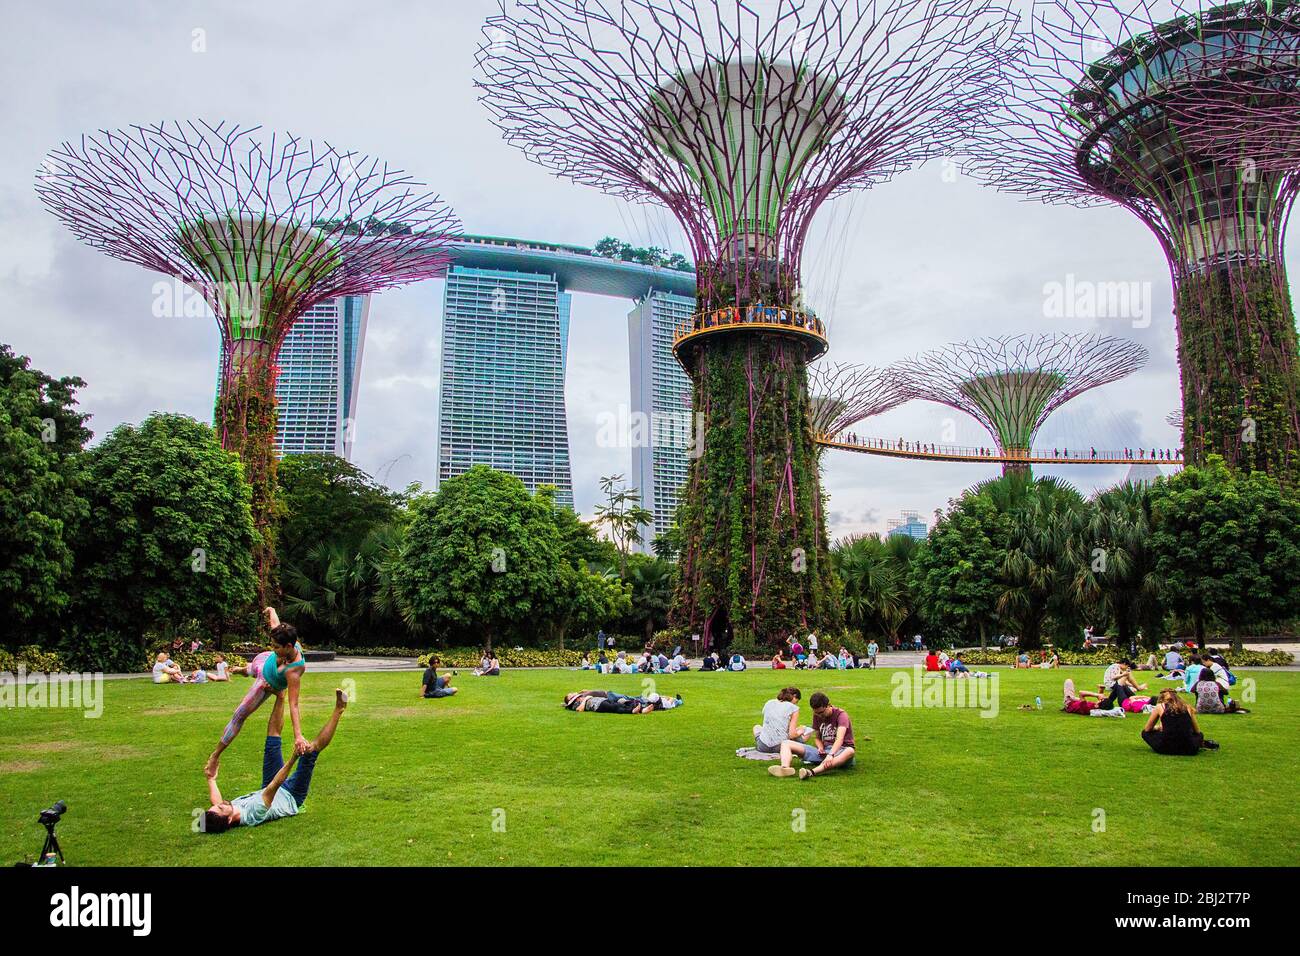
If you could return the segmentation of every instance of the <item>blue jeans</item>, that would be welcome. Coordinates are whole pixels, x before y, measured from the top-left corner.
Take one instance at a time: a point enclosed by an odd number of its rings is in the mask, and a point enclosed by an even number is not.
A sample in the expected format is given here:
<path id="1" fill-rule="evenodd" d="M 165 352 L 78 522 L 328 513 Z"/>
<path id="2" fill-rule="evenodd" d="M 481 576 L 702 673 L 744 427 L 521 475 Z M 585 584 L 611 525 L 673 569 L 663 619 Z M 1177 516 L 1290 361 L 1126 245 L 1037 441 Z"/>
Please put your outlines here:
<path id="1" fill-rule="evenodd" d="M 838 756 L 846 747 L 836 751 L 825 755 L 819 753 L 815 745 L 803 744 L 803 752 L 802 761 L 810 766 L 814 766 L 819 764 L 829 757 Z M 854 765 L 855 758 L 850 758 L 849 761 L 841 766 L 846 768 Z"/>
<path id="2" fill-rule="evenodd" d="M 299 758 L 298 766 L 283 784 L 283 788 L 293 796 L 300 808 L 304 806 L 318 754 L 314 750 Z M 265 740 L 262 789 L 268 786 L 284 765 L 281 743 L 281 738 L 277 736 L 268 736 Z"/>

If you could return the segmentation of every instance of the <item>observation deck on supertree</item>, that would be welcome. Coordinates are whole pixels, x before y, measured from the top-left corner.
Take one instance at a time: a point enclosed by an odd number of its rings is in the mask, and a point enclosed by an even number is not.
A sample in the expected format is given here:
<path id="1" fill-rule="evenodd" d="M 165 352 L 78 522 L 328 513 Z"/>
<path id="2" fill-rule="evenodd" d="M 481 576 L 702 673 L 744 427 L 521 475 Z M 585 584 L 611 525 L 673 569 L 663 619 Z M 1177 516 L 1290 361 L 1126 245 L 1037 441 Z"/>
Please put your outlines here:
<path id="1" fill-rule="evenodd" d="M 509 141 L 556 174 L 621 198 L 666 206 L 683 226 L 697 270 L 697 317 L 674 346 L 693 382 L 693 410 L 704 418 L 704 452 L 692 461 L 678 514 L 683 543 L 672 621 L 711 642 L 736 637 L 774 645 L 796 630 L 837 628 L 842 620 L 837 581 L 829 561 L 806 372 L 808 359 L 826 347 L 824 331 L 802 303 L 801 258 L 810 223 L 823 203 L 949 151 L 991 105 L 1013 45 L 1013 16 L 986 0 L 772 0 L 762 6 L 715 0 L 681 4 L 652 0 L 507 0 L 486 25 L 478 59 L 480 96 Z M 796 317 L 791 322 L 747 321 L 752 305 Z"/>
<path id="2" fill-rule="evenodd" d="M 277 351 L 293 324 L 312 306 L 337 296 L 360 295 L 444 274 L 449 258 L 447 247 L 460 228 L 448 207 L 411 177 L 375 158 L 286 134 L 263 134 L 261 128 L 190 121 L 104 130 L 51 150 L 38 173 L 36 189 L 42 201 L 79 239 L 109 255 L 179 279 L 200 294 L 214 313 L 222 338 L 222 372 L 214 423 L 224 447 L 241 455 L 251 488 L 261 602 L 274 587 L 275 384 Z"/>
<path id="3" fill-rule="evenodd" d="M 915 396 L 963 411 L 978 420 L 994 437 L 1006 473 L 1030 468 L 1028 463 L 1016 459 L 1030 459 L 1034 436 L 1047 417 L 1060 406 L 1089 389 L 1123 378 L 1146 363 L 1147 348 L 1126 340 L 1097 335 L 1036 334 L 984 339 L 949 345 L 898 363 L 894 368 L 908 380 Z"/>
<path id="4" fill-rule="evenodd" d="M 1100 0 L 1039 0 L 1033 7 L 1030 50 L 1007 91 L 1004 104 L 979 135 L 968 169 L 998 188 L 1047 201 L 1086 205 L 1108 201 L 1127 207 L 1153 231 L 1167 256 L 1174 287 L 1187 460 L 1194 465 L 1215 452 L 1242 470 L 1265 470 L 1293 487 L 1300 478 L 1300 384 L 1295 323 L 1282 254 L 1286 223 L 1300 184 L 1300 6 L 1291 0 L 1253 0 L 1214 7 L 1197 3 Z"/>

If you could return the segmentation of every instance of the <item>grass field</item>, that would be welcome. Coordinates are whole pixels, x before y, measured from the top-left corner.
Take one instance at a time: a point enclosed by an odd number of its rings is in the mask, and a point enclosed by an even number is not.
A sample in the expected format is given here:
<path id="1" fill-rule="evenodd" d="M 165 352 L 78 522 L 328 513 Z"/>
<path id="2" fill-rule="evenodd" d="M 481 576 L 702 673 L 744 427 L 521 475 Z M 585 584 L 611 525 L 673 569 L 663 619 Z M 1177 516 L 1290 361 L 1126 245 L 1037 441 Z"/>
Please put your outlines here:
<path id="1" fill-rule="evenodd" d="M 195 812 L 207 804 L 202 764 L 247 684 L 158 686 L 140 680 L 107 682 L 101 719 L 59 709 L 0 709 L 0 863 L 34 856 L 43 838 L 37 812 L 59 798 L 70 806 L 58 832 L 70 865 L 666 864 L 1090 865 L 1297 865 L 1296 779 L 1300 779 L 1300 673 L 1257 671 L 1252 715 L 1201 717 L 1203 728 L 1223 749 L 1194 758 L 1157 757 L 1138 737 L 1144 718 L 1097 719 L 1057 712 L 1064 675 L 1088 688 L 1100 673 L 1077 668 L 1057 672 L 1000 672 L 999 713 L 990 720 L 972 709 L 892 707 L 890 671 L 691 673 L 657 678 L 659 692 L 683 694 L 684 708 L 645 716 L 578 714 L 561 709 L 562 692 L 593 686 L 640 693 L 641 679 L 556 670 L 506 672 L 499 680 L 460 675 L 458 697 L 433 702 L 417 698 L 417 673 L 307 674 L 303 697 L 304 729 L 311 737 L 326 718 L 336 684 L 353 679 L 357 698 L 318 765 L 307 807 L 299 817 L 213 837 L 191 832 Z M 737 758 L 765 701 L 788 682 L 802 688 L 806 723 L 808 697 L 819 688 L 850 713 L 859 739 L 857 768 L 808 782 L 769 777 L 765 763 Z M 227 797 L 257 788 L 268 704 L 251 719 L 223 761 L 220 783 Z M 1020 711 L 1041 694 L 1044 710 Z"/>

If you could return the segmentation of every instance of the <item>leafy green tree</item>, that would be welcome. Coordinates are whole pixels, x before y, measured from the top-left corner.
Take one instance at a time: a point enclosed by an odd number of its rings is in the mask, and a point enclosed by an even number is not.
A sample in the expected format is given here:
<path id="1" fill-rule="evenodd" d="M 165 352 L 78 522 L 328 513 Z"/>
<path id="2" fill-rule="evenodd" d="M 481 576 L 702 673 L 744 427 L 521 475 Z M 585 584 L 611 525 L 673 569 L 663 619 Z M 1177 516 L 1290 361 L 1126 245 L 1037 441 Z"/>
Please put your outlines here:
<path id="1" fill-rule="evenodd" d="M 84 523 L 78 542 L 75 598 L 78 623 L 92 631 L 107 631 L 120 636 L 138 652 L 148 634 L 171 636 L 182 623 L 193 620 L 217 635 L 222 622 L 248 607 L 257 593 L 251 553 L 254 531 L 250 509 L 251 492 L 237 456 L 222 449 L 212 428 L 183 415 L 154 414 L 137 427 L 122 424 L 87 454 L 87 488 L 93 520 Z"/>
<path id="2" fill-rule="evenodd" d="M 1073 585 L 1079 601 L 1099 606 L 1114 624 L 1119 644 L 1126 648 L 1135 646 L 1135 632 L 1140 628 L 1147 646 L 1156 647 L 1163 616 L 1162 587 L 1151 545 L 1152 521 L 1150 496 L 1144 483 L 1125 483 L 1097 494 L 1083 532 Z"/>
<path id="3" fill-rule="evenodd" d="M 1204 647 L 1206 622 L 1216 618 L 1224 623 L 1235 649 L 1239 649 L 1244 628 L 1289 619 L 1300 613 L 1300 500 L 1283 491 L 1277 480 L 1260 471 L 1242 475 L 1229 470 L 1220 456 L 1210 456 L 1203 467 L 1189 467 L 1172 477 L 1155 482 L 1150 491 L 1153 532 L 1151 543 L 1157 573 L 1162 577 L 1170 609 L 1192 618 L 1198 646 Z"/>
<path id="4" fill-rule="evenodd" d="M 563 561 L 559 568 L 559 594 L 555 606 L 545 615 L 549 620 L 554 637 L 563 649 L 567 634 L 581 634 L 594 631 L 627 614 L 631 607 L 631 587 L 611 572 L 590 572 L 583 564 Z"/>
<path id="5" fill-rule="evenodd" d="M 965 642 L 978 635 L 980 647 L 986 646 L 987 636 L 1000 625 L 997 610 L 1001 564 L 1005 557 L 1010 530 L 1010 517 L 998 509 L 993 499 L 969 489 L 941 516 L 911 559 L 909 572 L 910 582 L 921 617 L 928 632 L 957 641 Z"/>
<path id="6" fill-rule="evenodd" d="M 591 570 L 602 571 L 617 567 L 622 557 L 613 541 L 599 537 L 595 525 L 582 519 L 569 508 L 556 507 L 555 518 L 564 552 L 570 558 L 584 562 Z"/>
<path id="7" fill-rule="evenodd" d="M 25 644 L 49 634 L 54 617 L 68 606 L 68 584 L 74 565 L 73 538 L 89 511 L 82 489 L 84 461 L 79 453 L 92 434 L 84 427 L 88 416 L 75 410 L 75 392 L 86 384 L 78 378 L 55 379 L 31 367 L 28 357 L 15 355 L 7 345 L 0 344 L 0 616 L 8 623 L 5 632 Z"/>
<path id="8" fill-rule="evenodd" d="M 623 476 L 616 475 L 599 478 L 599 486 L 606 496 L 606 504 L 596 506 L 596 525 L 606 525 L 618 550 L 620 575 L 626 578 L 627 570 L 627 558 L 632 546 L 642 542 L 642 528 L 653 521 L 653 514 L 640 504 L 640 492 L 637 488 L 617 487 Z"/>
<path id="9" fill-rule="evenodd" d="M 278 508 L 282 515 L 277 551 L 280 560 L 287 565 L 298 564 L 313 548 L 336 545 L 347 551 L 356 551 L 373 530 L 396 520 L 402 504 L 402 497 L 377 484 L 368 474 L 342 458 L 323 454 L 286 455 L 277 468 Z"/>
<path id="10" fill-rule="evenodd" d="M 401 602 L 404 619 L 410 628 L 482 639 L 487 646 L 504 637 L 526 640 L 525 635 L 534 636 L 558 606 L 564 553 L 553 497 L 543 491 L 531 495 L 518 478 L 481 465 L 442 483 L 436 494 L 418 496 L 411 504 L 411 516 L 401 553 L 392 568 L 393 587 Z"/>

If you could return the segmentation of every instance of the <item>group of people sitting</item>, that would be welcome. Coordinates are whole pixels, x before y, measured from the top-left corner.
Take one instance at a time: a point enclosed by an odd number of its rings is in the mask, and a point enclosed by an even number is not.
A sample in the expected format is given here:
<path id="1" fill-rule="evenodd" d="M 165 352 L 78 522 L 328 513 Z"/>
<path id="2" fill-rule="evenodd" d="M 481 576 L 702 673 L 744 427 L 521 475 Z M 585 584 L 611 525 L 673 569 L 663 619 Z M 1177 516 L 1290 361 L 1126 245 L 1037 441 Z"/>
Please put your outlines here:
<path id="1" fill-rule="evenodd" d="M 924 664 L 926 672 L 941 672 L 948 676 L 963 678 L 987 678 L 991 676 L 988 672 L 980 671 L 971 671 L 964 662 L 962 651 L 950 656 L 943 649 L 930 649 L 925 659 Z"/>
<path id="2" fill-rule="evenodd" d="M 1023 650 L 1017 657 L 1014 665 L 1014 669 L 1051 669 L 1060 667 L 1060 659 L 1055 651 L 1045 649 L 1039 652 L 1039 660 L 1034 662 L 1028 652 Z"/>
<path id="3" fill-rule="evenodd" d="M 785 669 L 790 666 L 796 669 L 853 669 L 874 666 L 874 653 L 870 654 L 867 664 L 863 664 L 859 656 L 842 646 L 837 654 L 827 651 L 818 659 L 815 651 L 810 655 L 799 652 L 788 663 L 781 650 L 777 650 L 771 661 L 772 669 Z M 796 641 L 795 647 L 799 647 Z"/>
<path id="4" fill-rule="evenodd" d="M 715 649 L 704 657 L 701 668 L 702 671 L 732 671 L 739 672 L 747 669 L 748 665 L 743 655 L 737 652 L 725 657 Z"/>
<path id="5" fill-rule="evenodd" d="M 609 674 L 655 673 L 659 674 L 672 673 L 689 670 L 690 666 L 679 645 L 670 656 L 647 648 L 639 659 L 633 660 L 622 650 L 618 651 L 612 661 L 602 649 L 593 664 L 590 653 L 584 653 L 580 666 L 580 670 L 594 670 L 598 673 Z"/>
<path id="6" fill-rule="evenodd" d="M 1133 661 L 1119 660 L 1108 667 L 1096 692 L 1076 690 L 1073 680 L 1065 680 L 1063 710 L 1068 713 L 1094 716 L 1121 717 L 1128 713 L 1142 713 L 1149 716 L 1141 736 L 1156 753 L 1176 755 L 1193 755 L 1204 749 L 1218 749 L 1219 744 L 1205 738 L 1196 720 L 1196 714 L 1250 713 L 1229 695 L 1229 689 L 1236 681 L 1223 657 L 1210 653 L 1191 656 L 1190 662 L 1185 664 L 1177 648 L 1173 646 L 1165 656 L 1166 673 L 1157 677 L 1180 681 L 1182 691 L 1196 698 L 1193 702 L 1184 701 L 1177 687 L 1164 688 L 1154 695 L 1146 693 L 1148 685 L 1137 680 Z"/>
<path id="7" fill-rule="evenodd" d="M 158 652 L 152 670 L 152 679 L 155 684 L 174 683 L 180 684 L 193 683 L 224 682 L 229 680 L 228 668 L 224 656 L 219 653 L 215 655 L 215 666 L 210 670 L 200 666 L 187 675 L 172 659 L 166 650 Z"/>
<path id="8" fill-rule="evenodd" d="M 649 693 L 643 696 L 633 696 L 607 690 L 584 690 L 564 695 L 563 704 L 566 709 L 581 712 L 636 714 L 643 714 L 676 708 L 684 704 L 681 695 L 669 697 L 654 693 Z"/>
<path id="9" fill-rule="evenodd" d="M 800 779 L 807 780 L 833 769 L 850 767 L 854 764 L 855 742 L 851 720 L 846 712 L 831 705 L 826 693 L 816 691 L 810 699 L 813 715 L 812 727 L 804 726 L 799 721 L 800 689 L 787 686 L 764 705 L 762 716 L 763 722 L 753 726 L 755 749 L 764 754 L 780 755 L 779 764 L 768 767 L 769 773 L 777 777 L 788 777 L 797 774 L 791 763 L 797 758 L 802 763 L 797 772 Z"/>

